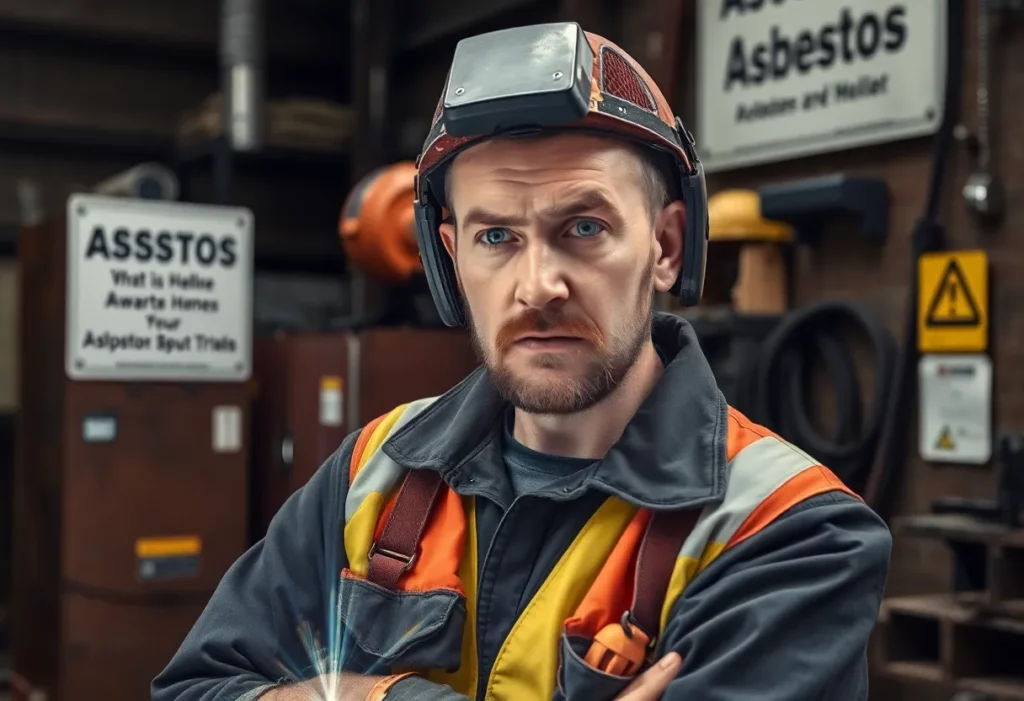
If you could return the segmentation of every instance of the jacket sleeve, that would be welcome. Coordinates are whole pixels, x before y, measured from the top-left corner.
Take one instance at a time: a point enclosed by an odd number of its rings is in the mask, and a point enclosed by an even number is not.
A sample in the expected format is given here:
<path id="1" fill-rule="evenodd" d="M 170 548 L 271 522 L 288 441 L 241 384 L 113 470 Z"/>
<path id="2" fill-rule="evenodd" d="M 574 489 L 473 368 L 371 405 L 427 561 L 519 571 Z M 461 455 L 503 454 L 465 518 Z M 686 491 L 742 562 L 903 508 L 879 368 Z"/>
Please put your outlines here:
<path id="1" fill-rule="evenodd" d="M 317 676 L 326 667 L 318 665 L 316 650 L 323 650 L 336 623 L 328 618 L 334 577 L 348 564 L 340 536 L 344 521 L 344 503 L 348 485 L 348 468 L 358 432 L 351 435 L 303 487 L 290 497 L 273 519 L 264 538 L 235 562 L 223 577 L 205 609 L 167 667 L 151 684 L 151 701 L 255 701 L 269 689 L 280 684 Z M 450 689 L 419 678 L 401 681 L 395 688 L 395 697 L 425 699 L 432 701 L 459 701 L 465 698 Z M 315 638 L 306 638 L 306 626 L 315 633 Z"/>
<path id="2" fill-rule="evenodd" d="M 661 655 L 673 649 L 683 656 L 683 667 L 662 698 L 668 701 L 699 699 L 706 701 L 860 701 L 867 699 L 867 646 L 886 583 L 892 539 L 883 521 L 868 506 L 842 493 L 832 492 L 811 498 L 789 510 L 756 535 L 728 550 L 696 577 L 674 606 L 659 648 Z"/>

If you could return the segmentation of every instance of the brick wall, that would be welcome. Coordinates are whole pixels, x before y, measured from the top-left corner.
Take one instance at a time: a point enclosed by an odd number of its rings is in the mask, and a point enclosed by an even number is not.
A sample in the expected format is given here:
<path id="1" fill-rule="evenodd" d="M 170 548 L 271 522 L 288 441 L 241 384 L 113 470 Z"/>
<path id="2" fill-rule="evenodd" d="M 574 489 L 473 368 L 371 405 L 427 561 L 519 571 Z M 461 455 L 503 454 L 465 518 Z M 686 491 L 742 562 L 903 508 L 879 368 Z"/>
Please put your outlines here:
<path id="1" fill-rule="evenodd" d="M 827 230 L 821 244 L 799 251 L 795 265 L 795 303 L 804 304 L 834 298 L 864 301 L 886 320 L 893 334 L 900 338 L 911 261 L 910 234 L 924 206 L 930 163 L 931 140 L 923 139 L 847 151 L 713 175 L 709 181 L 710 194 L 726 188 L 754 188 L 770 182 L 841 172 L 886 178 L 893 198 L 888 241 L 882 246 L 861 240 L 847 228 Z M 1024 251 L 1024 131 L 1020 126 L 1024 118 L 1024 28 L 1005 24 L 999 34 L 993 86 L 997 126 L 993 138 L 998 154 L 997 168 L 1005 184 L 1008 204 L 1005 218 L 1000 228 L 986 234 L 967 211 L 960 192 L 974 164 L 965 146 L 957 144 L 951 155 L 941 213 L 949 249 L 984 248 L 991 259 L 993 343 L 991 349 L 996 374 L 994 420 L 996 432 L 1024 430 Z M 940 466 L 926 463 L 917 456 L 916 398 L 907 460 L 899 480 L 900 492 L 896 505 L 897 515 L 927 512 L 933 499 L 952 495 L 990 499 L 994 494 L 996 474 L 993 467 Z M 924 593 L 944 588 L 950 577 L 950 562 L 942 545 L 896 537 L 894 545 L 888 595 Z M 968 2 L 964 80 L 961 96 L 961 121 L 973 132 L 976 111 L 975 2 Z M 871 698 L 924 698 L 919 691 L 904 697 L 881 680 Z"/>
<path id="2" fill-rule="evenodd" d="M 17 348 L 18 302 L 18 286 L 17 267 L 14 262 L 0 259 L 0 413 L 11 411 L 17 406 L 17 381 L 18 377 Z"/>

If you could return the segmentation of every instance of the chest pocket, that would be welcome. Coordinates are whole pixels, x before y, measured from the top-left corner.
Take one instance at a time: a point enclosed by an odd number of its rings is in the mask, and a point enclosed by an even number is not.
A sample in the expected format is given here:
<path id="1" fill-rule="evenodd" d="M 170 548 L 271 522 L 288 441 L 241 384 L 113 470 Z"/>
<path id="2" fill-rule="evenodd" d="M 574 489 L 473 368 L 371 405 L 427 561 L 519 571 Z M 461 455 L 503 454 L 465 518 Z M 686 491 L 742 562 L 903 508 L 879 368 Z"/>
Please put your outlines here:
<path id="1" fill-rule="evenodd" d="M 338 628 L 343 631 L 341 669 L 372 674 L 413 671 L 472 697 L 476 686 L 475 601 L 477 548 L 474 499 L 445 488 L 437 473 L 401 468 L 375 448 L 393 426 L 389 424 L 385 422 L 363 433 L 371 436 L 364 444 L 356 443 L 346 509 L 344 538 L 349 567 L 341 572 L 337 601 Z"/>
<path id="2" fill-rule="evenodd" d="M 428 591 L 391 591 L 345 571 L 340 578 L 337 615 L 341 630 L 345 632 L 341 647 L 342 667 L 347 670 L 370 674 L 380 674 L 399 669 L 436 669 L 452 672 L 460 668 L 462 655 L 461 643 L 467 615 L 466 599 L 461 593 L 443 589 Z"/>

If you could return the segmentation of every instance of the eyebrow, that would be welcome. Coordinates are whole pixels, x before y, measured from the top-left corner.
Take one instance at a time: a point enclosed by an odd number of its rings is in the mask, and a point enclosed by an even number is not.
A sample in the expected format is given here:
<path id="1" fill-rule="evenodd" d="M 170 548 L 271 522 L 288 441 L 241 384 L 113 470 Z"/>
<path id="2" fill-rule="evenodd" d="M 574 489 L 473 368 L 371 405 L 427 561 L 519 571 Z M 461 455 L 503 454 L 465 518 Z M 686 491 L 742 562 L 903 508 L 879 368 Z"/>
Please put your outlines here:
<path id="1" fill-rule="evenodd" d="M 609 198 L 599 190 L 588 190 L 537 213 L 539 217 L 547 220 L 560 221 L 599 211 L 605 214 L 617 224 L 621 222 L 616 208 Z M 462 226 L 478 225 L 496 227 L 506 227 L 525 226 L 528 222 L 527 218 L 521 215 L 513 215 L 490 211 L 481 207 L 472 207 L 468 210 Z"/>

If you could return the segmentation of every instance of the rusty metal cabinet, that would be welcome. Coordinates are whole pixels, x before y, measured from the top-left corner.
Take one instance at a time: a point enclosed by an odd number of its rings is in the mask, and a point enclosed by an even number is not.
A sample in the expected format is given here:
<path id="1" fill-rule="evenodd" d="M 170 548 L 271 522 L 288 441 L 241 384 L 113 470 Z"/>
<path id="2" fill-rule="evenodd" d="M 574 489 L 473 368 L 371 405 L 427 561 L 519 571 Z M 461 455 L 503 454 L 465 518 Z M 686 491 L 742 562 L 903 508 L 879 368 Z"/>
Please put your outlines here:
<path id="1" fill-rule="evenodd" d="M 143 383 L 75 382 L 67 379 L 64 367 L 65 222 L 57 220 L 24 232 L 19 243 L 23 290 L 20 338 L 22 363 L 15 474 L 12 597 L 13 699 L 26 699 L 40 691 L 49 700 L 93 699 L 135 701 L 149 697 L 150 681 L 163 669 L 195 621 L 225 571 L 247 546 L 248 493 L 252 388 L 249 383 Z"/>
<path id="2" fill-rule="evenodd" d="M 253 537 L 260 538 L 270 520 L 287 496 L 306 483 L 349 433 L 404 402 L 445 393 L 472 372 L 479 365 L 466 332 L 453 330 L 385 327 L 356 332 L 284 335 L 257 340 L 254 358 L 254 372 L 260 387 L 254 418 L 257 434 L 254 449 L 254 507 L 262 511 Z"/>

